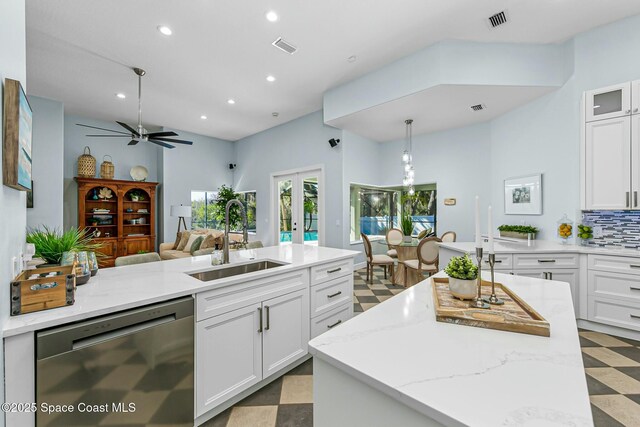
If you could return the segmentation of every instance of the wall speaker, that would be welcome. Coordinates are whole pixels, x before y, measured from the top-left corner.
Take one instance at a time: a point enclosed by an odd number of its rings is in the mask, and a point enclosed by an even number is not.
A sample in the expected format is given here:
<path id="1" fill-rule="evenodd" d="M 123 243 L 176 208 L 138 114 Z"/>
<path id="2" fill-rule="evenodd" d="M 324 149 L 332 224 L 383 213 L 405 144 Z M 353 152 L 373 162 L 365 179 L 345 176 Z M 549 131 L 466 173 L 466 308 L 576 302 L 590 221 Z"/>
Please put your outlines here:
<path id="1" fill-rule="evenodd" d="M 229 165 L 229 169 L 232 170 L 236 168 L 236 164 L 234 163 L 230 163 Z"/>
<path id="2" fill-rule="evenodd" d="M 332 148 L 336 147 L 340 142 L 340 139 L 336 139 L 332 138 L 328 141 Z"/>

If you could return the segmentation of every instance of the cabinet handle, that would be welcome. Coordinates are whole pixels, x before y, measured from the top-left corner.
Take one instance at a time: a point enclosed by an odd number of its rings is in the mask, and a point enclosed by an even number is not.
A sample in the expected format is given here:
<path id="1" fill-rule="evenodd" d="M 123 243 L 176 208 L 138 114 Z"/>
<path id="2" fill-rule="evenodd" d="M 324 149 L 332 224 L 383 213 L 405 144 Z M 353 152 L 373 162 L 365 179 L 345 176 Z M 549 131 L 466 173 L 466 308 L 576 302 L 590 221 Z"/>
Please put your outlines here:
<path id="1" fill-rule="evenodd" d="M 266 325 L 265 330 L 269 330 L 270 328 L 270 308 L 269 306 L 265 306 L 266 312 Z"/>
<path id="2" fill-rule="evenodd" d="M 328 298 L 332 298 L 342 294 L 342 293 L 343 292 L 339 291 L 333 294 L 327 295 Z"/>
<path id="3" fill-rule="evenodd" d="M 636 319 L 640 319 L 640 316 L 632 314 L 630 314 L 630 318 Z"/>
<path id="4" fill-rule="evenodd" d="M 633 111 L 635 113 L 637 113 L 639 110 L 639 108 L 634 108 Z"/>
<path id="5" fill-rule="evenodd" d="M 630 287 L 630 290 L 635 291 L 640 291 L 640 288 L 636 287 Z"/>
<path id="6" fill-rule="evenodd" d="M 549 280 L 553 280 L 553 274 L 552 272 L 548 272 L 548 278 Z"/>
<path id="7" fill-rule="evenodd" d="M 631 112 L 630 108 L 629 110 L 626 110 L 625 112 L 626 114 L 630 114 Z"/>
<path id="8" fill-rule="evenodd" d="M 501 260 L 495 260 L 494 263 L 498 264 L 504 262 Z M 488 260 L 484 260 L 485 265 L 486 264 L 489 264 L 489 261 Z"/>
<path id="9" fill-rule="evenodd" d="M 631 264 L 630 267 L 631 268 L 639 269 L 640 267 L 640 265 L 635 265 Z"/>
<path id="10" fill-rule="evenodd" d="M 634 199 L 634 207 L 638 207 L 638 191 L 634 191 L 633 193 Z"/>
<path id="11" fill-rule="evenodd" d="M 537 263 L 554 263 L 557 261 L 553 259 L 542 259 L 537 261 L 539 262 Z"/>
<path id="12" fill-rule="evenodd" d="M 340 324 L 341 323 L 343 322 L 340 320 L 337 321 L 337 322 L 331 325 L 328 325 L 328 329 L 330 329 Z"/>
<path id="13" fill-rule="evenodd" d="M 543 272 L 543 279 L 547 280 L 548 279 L 547 274 L 547 272 Z"/>
<path id="14" fill-rule="evenodd" d="M 260 333 L 264 332 L 263 331 L 263 321 L 262 312 L 262 308 L 257 308 L 257 309 L 259 313 L 259 328 L 257 332 Z"/>
<path id="15" fill-rule="evenodd" d="M 626 207 L 630 207 L 630 192 L 627 191 L 626 194 Z"/>
<path id="16" fill-rule="evenodd" d="M 341 267 L 338 268 L 330 270 L 327 271 L 328 275 L 329 274 L 335 273 L 341 271 Z"/>

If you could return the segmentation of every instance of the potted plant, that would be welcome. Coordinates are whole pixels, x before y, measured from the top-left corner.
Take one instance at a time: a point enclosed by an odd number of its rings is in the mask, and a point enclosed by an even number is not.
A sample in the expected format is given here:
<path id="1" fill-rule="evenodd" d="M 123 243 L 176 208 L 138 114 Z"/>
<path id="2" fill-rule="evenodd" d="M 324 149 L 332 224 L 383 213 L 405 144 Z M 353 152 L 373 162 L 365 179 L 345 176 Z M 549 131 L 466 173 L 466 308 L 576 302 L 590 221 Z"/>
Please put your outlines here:
<path id="1" fill-rule="evenodd" d="M 129 193 L 130 200 L 134 202 L 141 201 L 145 200 L 145 197 L 143 193 L 137 190 L 131 190 Z"/>
<path id="2" fill-rule="evenodd" d="M 47 264 L 40 265 L 42 267 L 60 264 L 63 253 L 72 251 L 77 252 L 85 251 L 90 252 L 96 252 L 101 246 L 91 242 L 91 235 L 84 229 L 80 229 L 73 227 L 63 233 L 57 229 L 51 229 L 46 226 L 38 228 L 29 230 L 26 239 L 27 243 L 32 243 L 35 247 L 35 256 L 44 259 Z"/>
<path id="3" fill-rule="evenodd" d="M 410 215 L 406 214 L 402 216 L 401 223 L 400 222 L 401 229 L 404 235 L 404 238 L 403 238 L 405 242 L 412 242 L 413 224 L 412 218 Z"/>
<path id="4" fill-rule="evenodd" d="M 471 259 L 468 254 L 458 257 L 452 257 L 444 271 L 449 277 L 449 287 L 450 291 L 453 296 L 462 300 L 467 299 L 471 299 L 475 297 L 477 293 L 477 285 L 476 281 L 478 276 L 478 268 Z"/>
<path id="5" fill-rule="evenodd" d="M 214 205 L 212 207 L 214 217 L 219 227 L 224 228 L 226 224 L 225 221 L 225 211 L 227 203 L 231 200 L 236 199 L 243 201 L 241 194 L 237 193 L 230 187 L 223 184 L 218 190 L 218 195 Z M 238 205 L 231 205 L 229 213 L 230 230 L 235 230 L 242 226 L 242 218 Z"/>
<path id="6" fill-rule="evenodd" d="M 500 237 L 508 237 L 522 239 L 527 239 L 534 240 L 536 235 L 539 231 L 539 229 L 533 226 L 521 225 L 502 225 L 497 228 L 500 232 Z"/>

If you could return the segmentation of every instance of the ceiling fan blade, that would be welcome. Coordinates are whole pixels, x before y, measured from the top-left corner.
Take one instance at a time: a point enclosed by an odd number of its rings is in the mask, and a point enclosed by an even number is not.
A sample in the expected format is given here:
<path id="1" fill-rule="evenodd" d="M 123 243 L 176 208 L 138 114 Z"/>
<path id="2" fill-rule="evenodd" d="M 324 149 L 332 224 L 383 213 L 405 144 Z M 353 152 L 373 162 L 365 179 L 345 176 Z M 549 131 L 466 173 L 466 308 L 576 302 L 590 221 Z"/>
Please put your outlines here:
<path id="1" fill-rule="evenodd" d="M 128 134 L 124 135 L 103 135 L 105 134 L 99 135 L 97 134 L 93 135 L 89 134 L 84 136 L 91 137 L 122 137 L 131 138 L 131 135 Z"/>
<path id="2" fill-rule="evenodd" d="M 140 135 L 137 131 L 127 124 L 122 122 L 116 121 L 119 125 L 128 130 L 134 135 L 139 137 Z"/>
<path id="3" fill-rule="evenodd" d="M 147 141 L 161 146 L 167 148 L 171 149 L 175 148 L 173 145 L 167 144 L 161 141 L 154 139 L 150 139 Z"/>
<path id="4" fill-rule="evenodd" d="M 127 144 L 131 146 L 132 146 L 137 144 L 139 141 L 140 140 L 133 139 Z"/>
<path id="5" fill-rule="evenodd" d="M 184 140 L 169 138 L 156 138 L 158 137 L 154 138 L 153 139 L 161 141 L 176 143 L 181 144 L 191 145 L 194 143 L 191 141 Z"/>
<path id="6" fill-rule="evenodd" d="M 118 133 L 125 135 L 129 135 L 130 134 L 121 131 L 103 128 L 87 125 L 77 123 L 76 125 L 89 128 L 107 131 L 111 132 Z"/>
<path id="7" fill-rule="evenodd" d="M 168 131 L 164 132 L 155 132 L 147 134 L 148 137 L 151 138 L 161 137 L 174 136 L 178 136 L 178 134 L 172 131 Z"/>

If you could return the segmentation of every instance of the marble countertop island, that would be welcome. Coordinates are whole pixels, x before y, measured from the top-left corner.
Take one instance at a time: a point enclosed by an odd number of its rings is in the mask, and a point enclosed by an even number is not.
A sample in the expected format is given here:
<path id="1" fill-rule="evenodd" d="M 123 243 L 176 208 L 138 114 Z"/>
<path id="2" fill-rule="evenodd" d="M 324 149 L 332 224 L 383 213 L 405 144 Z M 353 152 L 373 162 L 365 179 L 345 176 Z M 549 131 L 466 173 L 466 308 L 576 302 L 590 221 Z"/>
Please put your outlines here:
<path id="1" fill-rule="evenodd" d="M 546 240 L 533 240 L 529 245 L 525 239 L 521 242 L 495 240 L 494 247 L 496 253 L 574 253 L 597 254 L 640 257 L 640 250 L 620 247 L 600 247 L 584 246 L 569 244 L 563 244 L 559 242 Z M 475 242 L 442 242 L 440 246 L 454 251 L 472 254 L 475 254 Z M 487 242 L 484 242 L 483 245 L 486 255 L 487 251 Z"/>
<path id="2" fill-rule="evenodd" d="M 379 402 L 362 408 L 353 408 L 354 413 L 373 412 L 371 425 L 384 425 L 384 415 L 395 407 L 398 416 L 409 412 L 425 418 L 419 422 L 405 421 L 403 425 L 494 426 L 539 426 L 556 425 L 589 426 L 593 424 L 578 335 L 569 286 L 562 282 L 498 274 L 496 280 L 508 286 L 550 322 L 551 337 L 544 337 L 436 322 L 430 281 L 426 280 L 318 337 L 310 342 L 310 351 L 320 365 L 335 369 L 334 374 L 348 378 L 345 383 L 355 385 L 354 380 L 393 402 L 386 410 L 382 400 L 366 400 Z M 323 369 L 313 373 L 317 385 L 314 410 L 318 413 L 318 426 L 323 427 L 334 413 L 340 411 L 340 402 L 329 393 L 322 394 Z M 355 399 L 364 392 L 343 392 Z M 349 417 L 349 408 L 345 406 L 344 417 Z"/>

